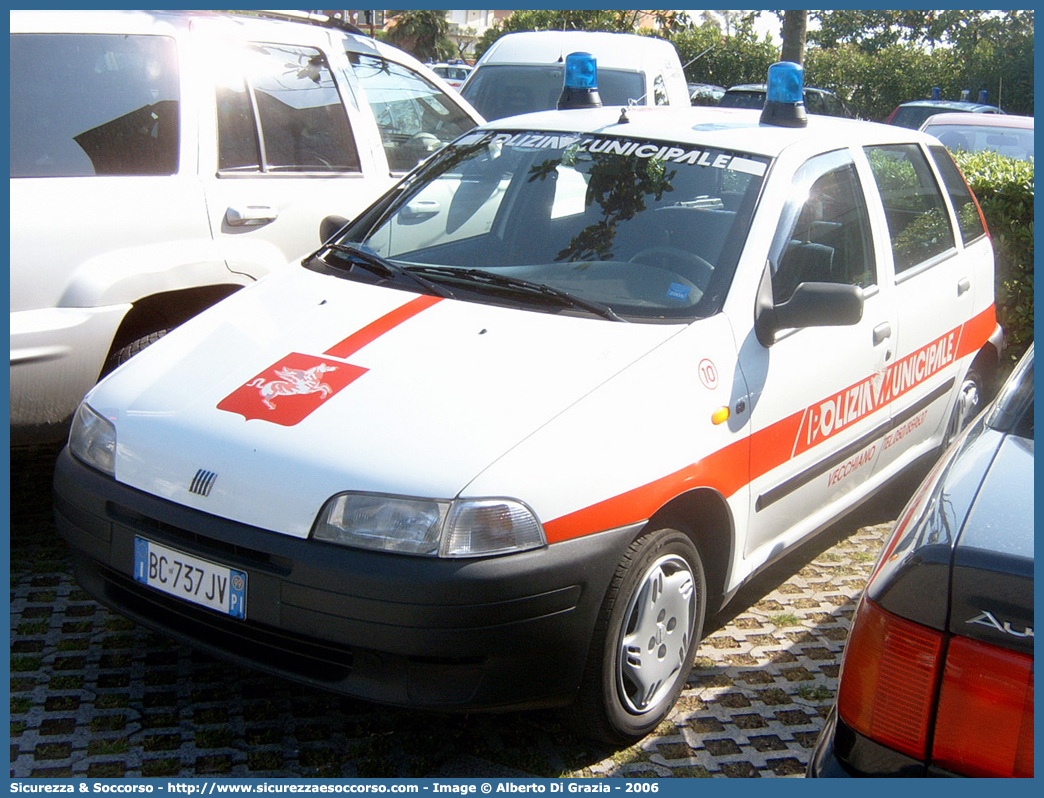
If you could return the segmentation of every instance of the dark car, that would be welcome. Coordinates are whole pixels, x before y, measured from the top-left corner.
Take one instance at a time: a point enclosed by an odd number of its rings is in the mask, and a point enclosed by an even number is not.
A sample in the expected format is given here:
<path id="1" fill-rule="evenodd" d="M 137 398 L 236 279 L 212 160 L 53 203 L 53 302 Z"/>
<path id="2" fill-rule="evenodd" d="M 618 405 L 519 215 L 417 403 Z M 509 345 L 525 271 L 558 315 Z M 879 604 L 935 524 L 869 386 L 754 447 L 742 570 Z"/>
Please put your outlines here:
<path id="1" fill-rule="evenodd" d="M 921 100 L 902 104 L 896 107 L 883 122 L 890 124 L 917 129 L 931 116 L 942 113 L 967 113 L 1004 114 L 1005 112 L 998 107 L 981 103 L 961 101 L 937 100 Z"/>
<path id="2" fill-rule="evenodd" d="M 853 114 L 835 94 L 827 90 L 810 87 L 804 87 L 804 101 L 807 113 L 848 118 L 854 118 Z M 745 84 L 730 87 L 719 100 L 718 105 L 724 107 L 763 109 L 767 94 L 765 84 Z"/>
<path id="3" fill-rule="evenodd" d="M 710 106 L 717 105 L 726 91 L 724 87 L 713 84 L 699 83 L 687 83 L 688 86 L 691 104 L 697 106 Z"/>
<path id="4" fill-rule="evenodd" d="M 844 656 L 837 700 L 808 767 L 809 777 L 885 776 L 1034 776 L 1033 496 L 1034 489 L 1033 354 L 1032 345 L 992 405 L 963 435 L 923 483 L 899 519 L 858 608 Z"/>

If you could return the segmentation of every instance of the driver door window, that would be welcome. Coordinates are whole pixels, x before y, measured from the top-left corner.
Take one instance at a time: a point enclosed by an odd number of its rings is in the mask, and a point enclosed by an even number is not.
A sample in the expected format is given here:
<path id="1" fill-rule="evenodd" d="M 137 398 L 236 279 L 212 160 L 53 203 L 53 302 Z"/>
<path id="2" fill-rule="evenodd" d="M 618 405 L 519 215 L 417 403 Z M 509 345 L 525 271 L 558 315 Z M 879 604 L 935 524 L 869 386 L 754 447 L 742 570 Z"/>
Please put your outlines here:
<path id="1" fill-rule="evenodd" d="M 868 215 L 861 186 L 853 162 L 847 160 L 829 168 L 824 174 L 808 181 L 809 188 L 798 196 L 805 196 L 804 202 L 793 203 L 783 217 L 792 220 L 784 236 L 777 238 L 776 247 L 772 261 L 777 267 L 772 279 L 774 300 L 778 304 L 787 301 L 800 282 L 824 282 L 854 285 L 866 289 L 878 283 Z M 814 170 L 818 173 L 817 163 L 837 156 L 833 154 L 811 162 L 802 171 L 807 175 Z"/>

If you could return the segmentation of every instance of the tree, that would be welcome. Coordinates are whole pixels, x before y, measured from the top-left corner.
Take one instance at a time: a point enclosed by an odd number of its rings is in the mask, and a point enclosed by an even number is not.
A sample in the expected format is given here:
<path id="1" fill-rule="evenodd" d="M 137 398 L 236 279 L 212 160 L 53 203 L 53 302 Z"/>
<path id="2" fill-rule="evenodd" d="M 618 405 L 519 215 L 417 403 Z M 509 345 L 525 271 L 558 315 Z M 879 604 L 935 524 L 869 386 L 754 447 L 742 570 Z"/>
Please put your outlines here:
<path id="1" fill-rule="evenodd" d="M 806 83 L 834 90 L 860 115 L 873 119 L 883 119 L 898 103 L 930 97 L 932 87 L 939 86 L 943 99 L 959 99 L 965 89 L 974 101 L 982 90 L 987 90 L 987 102 L 997 104 L 1010 113 L 1033 115 L 1034 106 L 1034 11 L 847 11 L 827 12 L 810 12 L 821 26 L 807 35 L 811 45 L 806 54 Z"/>
<path id="2" fill-rule="evenodd" d="M 430 61 L 444 60 L 455 56 L 456 47 L 449 38 L 449 24 L 445 10 L 402 10 L 398 15 L 396 24 L 387 33 L 387 41 L 410 53 L 422 61 Z"/>
<path id="3" fill-rule="evenodd" d="M 803 64 L 806 39 L 807 18 L 808 12 L 799 10 L 786 10 L 784 13 L 782 30 L 783 40 L 781 51 L 781 60 Z"/>
<path id="4" fill-rule="evenodd" d="M 670 35 L 669 40 L 675 45 L 684 66 L 687 79 L 691 82 L 711 83 L 727 87 L 738 84 L 764 82 L 770 65 L 779 59 L 778 49 L 766 36 L 759 39 L 754 29 L 754 14 L 732 17 L 730 22 L 731 34 L 724 34 L 721 23 L 713 17 L 705 17 L 700 25 L 690 25 Z"/>

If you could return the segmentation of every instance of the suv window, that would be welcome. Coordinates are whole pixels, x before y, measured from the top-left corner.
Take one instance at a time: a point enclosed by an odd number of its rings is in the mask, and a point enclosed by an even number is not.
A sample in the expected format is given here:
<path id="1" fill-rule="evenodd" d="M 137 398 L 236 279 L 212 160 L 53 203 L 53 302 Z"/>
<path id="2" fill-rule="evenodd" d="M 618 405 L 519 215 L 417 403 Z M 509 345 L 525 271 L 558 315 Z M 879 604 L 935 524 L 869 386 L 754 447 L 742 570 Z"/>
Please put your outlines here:
<path id="1" fill-rule="evenodd" d="M 977 204 L 965 180 L 947 149 L 942 146 L 931 146 L 930 150 L 942 176 L 946 188 L 956 212 L 959 228 L 965 245 L 987 233 Z"/>
<path id="2" fill-rule="evenodd" d="M 235 74 L 227 76 L 217 92 L 219 169 L 224 172 L 354 172 L 360 170 L 360 162 L 351 129 L 330 68 L 323 54 L 314 48 L 272 44 L 251 44 L 244 46 L 242 63 L 247 65 L 247 75 Z"/>
<path id="3" fill-rule="evenodd" d="M 796 175 L 792 196 L 803 198 L 791 202 L 785 210 L 773 250 L 772 261 L 776 268 L 772 279 L 774 300 L 778 303 L 788 300 L 800 282 L 820 282 L 841 283 L 867 288 L 876 284 L 877 279 L 868 214 L 863 191 L 854 164 L 846 150 L 815 157 L 804 165 Z"/>
<path id="4" fill-rule="evenodd" d="M 179 102 L 177 57 L 174 41 L 168 37 L 139 35 L 19 34 L 10 36 L 10 127 L 11 177 L 27 177 L 113 175 L 170 175 L 177 172 L 179 160 Z"/>
<path id="5" fill-rule="evenodd" d="M 900 274 L 953 248 L 955 241 L 945 201 L 924 154 L 919 145 L 909 144 L 868 147 L 867 152 L 871 168 L 877 183 L 887 219 L 895 264 L 896 273 Z"/>
<path id="6" fill-rule="evenodd" d="M 406 172 L 431 153 L 475 126 L 475 122 L 439 89 L 419 74 L 402 65 L 377 57 L 349 52 L 349 56 L 378 124 L 389 166 L 393 172 Z"/>

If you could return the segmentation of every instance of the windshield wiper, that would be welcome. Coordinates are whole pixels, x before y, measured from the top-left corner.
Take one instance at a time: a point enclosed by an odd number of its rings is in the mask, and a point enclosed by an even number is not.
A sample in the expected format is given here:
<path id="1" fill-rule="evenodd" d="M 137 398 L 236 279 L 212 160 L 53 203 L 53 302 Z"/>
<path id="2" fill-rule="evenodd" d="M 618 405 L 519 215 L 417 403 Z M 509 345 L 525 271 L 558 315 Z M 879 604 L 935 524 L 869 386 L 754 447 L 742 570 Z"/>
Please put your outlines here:
<path id="1" fill-rule="evenodd" d="M 452 267 L 430 266 L 414 266 L 405 268 L 410 274 L 421 273 L 448 277 L 454 279 L 483 283 L 526 293 L 535 293 L 554 300 L 561 305 L 585 310 L 602 318 L 623 322 L 627 321 L 615 313 L 608 305 L 580 297 L 563 290 L 545 284 L 474 268 L 457 269 Z"/>
<path id="2" fill-rule="evenodd" d="M 422 287 L 427 291 L 445 298 L 454 296 L 450 290 L 388 260 L 369 249 L 359 245 L 335 243 L 326 243 L 322 249 L 331 250 L 346 256 L 350 264 L 354 266 L 359 266 L 372 273 L 387 278 L 404 278 Z"/>

